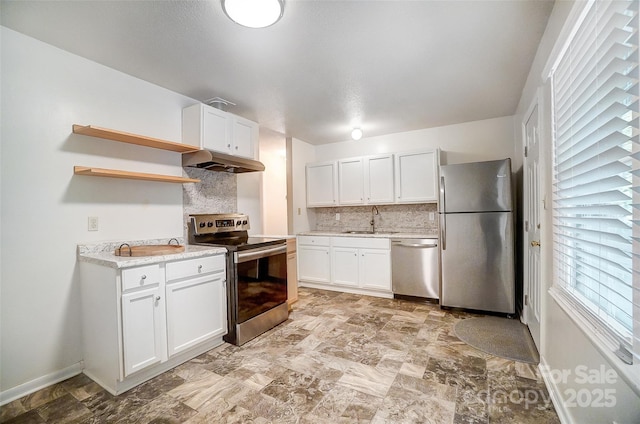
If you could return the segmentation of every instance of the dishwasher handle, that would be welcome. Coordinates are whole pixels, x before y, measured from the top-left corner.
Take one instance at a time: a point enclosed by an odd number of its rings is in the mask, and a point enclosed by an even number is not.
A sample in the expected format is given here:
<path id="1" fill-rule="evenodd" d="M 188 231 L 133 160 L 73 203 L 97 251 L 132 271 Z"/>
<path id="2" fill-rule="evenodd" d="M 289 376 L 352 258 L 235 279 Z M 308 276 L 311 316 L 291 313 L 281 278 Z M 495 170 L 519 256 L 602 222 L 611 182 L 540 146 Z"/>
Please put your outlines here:
<path id="1" fill-rule="evenodd" d="M 431 243 L 427 244 L 421 243 L 410 243 L 398 241 L 392 241 L 392 246 L 394 247 L 398 247 L 419 248 L 434 248 L 438 247 L 438 243 Z"/>
<path id="2" fill-rule="evenodd" d="M 401 243 L 397 243 L 399 244 L 394 244 L 394 246 L 402 247 L 415 248 L 436 248 L 438 244 L 419 244 L 415 243 L 413 244 Z"/>

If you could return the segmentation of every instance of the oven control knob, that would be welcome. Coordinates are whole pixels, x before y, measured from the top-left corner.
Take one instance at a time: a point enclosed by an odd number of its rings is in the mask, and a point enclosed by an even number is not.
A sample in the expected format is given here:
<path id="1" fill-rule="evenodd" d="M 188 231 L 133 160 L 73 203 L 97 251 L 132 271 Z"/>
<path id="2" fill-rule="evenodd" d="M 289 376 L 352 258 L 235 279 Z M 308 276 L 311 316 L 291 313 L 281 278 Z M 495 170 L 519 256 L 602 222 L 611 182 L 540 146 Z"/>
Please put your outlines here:
<path id="1" fill-rule="evenodd" d="M 239 226 L 243 223 L 241 221 L 237 221 L 236 224 L 236 226 Z"/>
<path id="2" fill-rule="evenodd" d="M 248 223 L 248 221 L 247 220 L 243 220 L 242 224 L 245 225 L 249 224 Z"/>
<path id="3" fill-rule="evenodd" d="M 200 222 L 199 225 L 200 228 L 204 228 L 206 224 L 205 222 Z"/>
<path id="4" fill-rule="evenodd" d="M 208 222 L 207 225 L 207 227 L 213 227 L 213 222 Z"/>

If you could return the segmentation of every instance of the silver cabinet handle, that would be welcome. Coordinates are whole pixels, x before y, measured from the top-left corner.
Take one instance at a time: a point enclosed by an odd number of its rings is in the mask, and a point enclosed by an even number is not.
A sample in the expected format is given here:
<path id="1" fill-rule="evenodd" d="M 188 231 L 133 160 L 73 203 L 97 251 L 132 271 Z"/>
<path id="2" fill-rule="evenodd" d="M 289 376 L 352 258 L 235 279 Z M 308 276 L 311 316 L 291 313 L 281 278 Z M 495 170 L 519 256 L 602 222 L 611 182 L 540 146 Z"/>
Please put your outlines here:
<path id="1" fill-rule="evenodd" d="M 160 296 L 156 296 L 155 300 L 158 301 L 160 301 L 161 297 Z"/>
<path id="2" fill-rule="evenodd" d="M 203 265 L 198 265 L 198 271 L 199 273 L 202 272 Z"/>
<path id="3" fill-rule="evenodd" d="M 144 280 L 148 277 L 146 275 L 142 275 L 141 278 L 143 280 Z"/>

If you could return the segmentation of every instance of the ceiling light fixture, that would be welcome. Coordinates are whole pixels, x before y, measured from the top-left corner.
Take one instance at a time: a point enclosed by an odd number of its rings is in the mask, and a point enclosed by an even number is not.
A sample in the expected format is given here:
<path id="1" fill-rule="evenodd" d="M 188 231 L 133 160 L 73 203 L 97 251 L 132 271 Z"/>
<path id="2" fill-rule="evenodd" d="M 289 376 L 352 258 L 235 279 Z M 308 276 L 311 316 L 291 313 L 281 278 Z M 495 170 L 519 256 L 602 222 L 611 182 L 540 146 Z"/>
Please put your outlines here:
<path id="1" fill-rule="evenodd" d="M 359 140 L 362 138 L 363 134 L 362 130 L 359 128 L 354 128 L 351 133 L 351 136 L 353 140 Z"/>
<path id="2" fill-rule="evenodd" d="M 225 14 L 233 21 L 243 26 L 253 28 L 262 28 L 270 26 L 276 23 L 283 16 L 284 10 L 284 0 L 221 0 L 222 7 Z"/>

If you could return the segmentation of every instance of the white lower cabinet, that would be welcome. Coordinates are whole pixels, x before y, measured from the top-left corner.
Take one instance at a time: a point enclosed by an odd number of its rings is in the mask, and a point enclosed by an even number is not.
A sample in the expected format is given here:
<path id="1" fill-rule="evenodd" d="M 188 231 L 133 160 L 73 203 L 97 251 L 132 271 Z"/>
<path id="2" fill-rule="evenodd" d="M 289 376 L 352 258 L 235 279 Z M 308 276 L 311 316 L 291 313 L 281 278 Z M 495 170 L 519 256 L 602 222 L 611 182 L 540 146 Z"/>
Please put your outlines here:
<path id="1" fill-rule="evenodd" d="M 310 287 L 332 290 L 366 294 L 383 297 L 392 297 L 391 284 L 391 271 L 390 240 L 385 238 L 313 236 L 298 236 L 298 277 L 300 285 Z M 327 264 L 326 256 L 330 258 Z M 308 252 L 305 257 L 304 251 Z"/>
<path id="2" fill-rule="evenodd" d="M 122 295 L 122 317 L 124 361 L 124 375 L 127 376 L 137 371 L 162 361 L 163 357 L 164 340 L 162 336 L 164 315 L 160 302 L 162 298 L 159 287 L 155 287 Z"/>
<path id="3" fill-rule="evenodd" d="M 298 280 L 303 281 L 321 283 L 330 283 L 331 279 L 330 237 L 300 236 L 297 239 Z"/>
<path id="4" fill-rule="evenodd" d="M 83 324 L 84 373 L 114 395 L 119 394 L 143 382 L 223 343 L 222 338 L 227 332 L 227 312 L 225 254 L 218 254 L 194 258 L 120 269 L 88 262 L 80 262 Z"/>
<path id="5" fill-rule="evenodd" d="M 391 291 L 391 262 L 389 249 L 384 248 L 382 249 L 360 249 L 359 254 L 359 280 L 361 288 L 386 291 Z"/>
<path id="6" fill-rule="evenodd" d="M 332 247 L 332 254 L 333 284 L 345 286 L 358 287 L 359 285 L 359 266 L 358 249 L 343 247 Z"/>
<path id="7" fill-rule="evenodd" d="M 226 295 L 224 273 L 219 273 L 210 276 L 206 276 L 173 283 L 167 283 L 166 293 L 168 351 L 169 357 L 184 351 L 210 338 L 226 334 L 227 328 Z"/>

